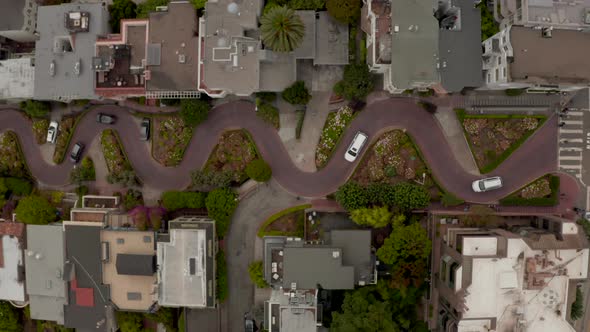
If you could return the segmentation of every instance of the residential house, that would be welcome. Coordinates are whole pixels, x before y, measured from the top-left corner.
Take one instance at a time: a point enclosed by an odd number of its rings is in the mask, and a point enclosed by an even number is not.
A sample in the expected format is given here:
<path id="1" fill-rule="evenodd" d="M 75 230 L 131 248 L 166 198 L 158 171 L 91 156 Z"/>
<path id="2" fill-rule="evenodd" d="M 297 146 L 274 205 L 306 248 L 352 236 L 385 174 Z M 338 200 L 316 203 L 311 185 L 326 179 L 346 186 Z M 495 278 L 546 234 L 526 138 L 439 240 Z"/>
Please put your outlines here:
<path id="1" fill-rule="evenodd" d="M 61 325 L 64 325 L 64 307 L 68 301 L 67 277 L 64 272 L 65 257 L 65 234 L 62 225 L 58 224 L 50 225 L 27 225 L 27 246 L 25 260 L 26 292 L 28 297 L 31 319 L 53 321 Z"/>
<path id="2" fill-rule="evenodd" d="M 108 13 L 106 7 L 101 4 L 64 4 L 56 6 L 43 6 L 38 9 L 38 24 L 39 38 L 36 43 L 34 97 L 40 100 L 55 100 L 65 102 L 76 99 L 97 99 L 98 97 L 95 92 L 94 71 L 92 67 L 92 59 L 94 55 L 95 45 L 98 36 L 106 35 L 108 31 Z"/>
<path id="3" fill-rule="evenodd" d="M 305 26 L 305 36 L 300 46 L 292 52 L 287 53 L 275 52 L 269 49 L 265 49 L 260 37 L 258 22 L 262 7 L 262 1 L 254 0 L 235 2 L 229 0 L 207 1 L 204 16 L 199 19 L 199 40 L 198 44 L 199 67 L 198 74 L 199 90 L 214 98 L 220 98 L 230 94 L 241 96 L 246 96 L 259 91 L 281 91 L 298 79 L 297 66 L 301 65 L 300 61 L 310 61 L 313 68 L 348 64 L 348 28 L 332 19 L 326 12 L 297 11 Z"/>
<path id="4" fill-rule="evenodd" d="M 391 93 L 400 93 L 409 89 L 420 89 L 435 88 L 442 92 L 456 92 L 468 87 L 478 87 L 482 84 L 480 39 L 481 25 L 480 12 L 473 1 L 465 0 L 428 1 L 406 0 L 365 0 L 362 10 L 361 28 L 367 35 L 367 63 L 372 72 L 383 74 L 384 88 Z"/>
<path id="5" fill-rule="evenodd" d="M 36 40 L 35 32 L 37 17 L 37 4 L 35 0 L 4 0 L 0 2 L 0 36 L 11 39 L 18 42 L 32 42 Z"/>
<path id="6" fill-rule="evenodd" d="M 157 241 L 157 260 L 158 304 L 162 306 L 174 307 L 209 308 L 216 306 L 215 277 L 215 258 L 217 246 L 214 220 L 202 217 L 180 217 L 168 222 L 169 230 L 168 234 L 159 234 Z"/>
<path id="7" fill-rule="evenodd" d="M 0 300 L 10 301 L 18 305 L 22 305 L 26 301 L 25 286 L 25 261 L 24 263 L 25 233 L 26 229 L 24 224 L 12 222 L 0 222 L 0 237 L 1 241 L 0 250 Z"/>
<path id="8" fill-rule="evenodd" d="M 376 283 L 375 259 L 371 246 L 371 232 L 367 230 L 333 230 L 326 233 L 322 244 L 305 243 L 301 238 L 274 236 L 264 238 L 264 278 L 274 288 L 271 297 L 265 304 L 266 328 L 270 331 L 315 331 L 321 324 L 321 308 L 318 310 L 317 293 L 319 288 L 329 290 L 353 289 L 357 286 L 361 286 Z"/>
<path id="9" fill-rule="evenodd" d="M 440 331 L 496 331 L 500 332 L 515 331 L 575 331 L 568 319 L 572 302 L 574 301 L 577 283 L 587 278 L 589 253 L 588 243 L 582 229 L 574 222 L 551 217 L 532 217 L 529 225 L 514 226 L 508 229 L 448 228 L 441 244 L 439 271 L 435 286 L 439 294 L 438 309 L 438 327 Z"/>
<path id="10" fill-rule="evenodd" d="M 35 75 L 34 58 L 28 56 L 19 58 L 0 60 L 0 99 L 7 100 L 21 100 L 34 98 L 34 79 Z"/>
<path id="11" fill-rule="evenodd" d="M 111 300 L 110 286 L 104 283 L 103 274 L 103 260 L 108 259 L 101 247 L 101 238 L 102 224 L 98 223 L 90 224 L 82 224 L 65 221 L 63 226 L 65 230 L 66 250 L 66 261 L 63 278 L 67 281 L 68 301 L 64 307 L 64 326 L 85 331 L 115 332 L 117 328 L 114 313 L 115 308 Z"/>
<path id="12" fill-rule="evenodd" d="M 150 312 L 154 310 L 157 298 L 156 267 L 156 241 L 154 232 L 126 230 L 102 229 L 100 233 L 102 269 L 102 282 L 110 288 L 110 300 L 118 310 Z"/>
<path id="13" fill-rule="evenodd" d="M 551 27 L 555 29 L 581 30 L 588 31 L 590 28 L 590 0 L 574 0 L 552 1 L 526 0 L 497 0 L 494 14 L 501 23 L 502 28 L 512 25 L 522 26 L 531 28 L 546 27 Z"/>

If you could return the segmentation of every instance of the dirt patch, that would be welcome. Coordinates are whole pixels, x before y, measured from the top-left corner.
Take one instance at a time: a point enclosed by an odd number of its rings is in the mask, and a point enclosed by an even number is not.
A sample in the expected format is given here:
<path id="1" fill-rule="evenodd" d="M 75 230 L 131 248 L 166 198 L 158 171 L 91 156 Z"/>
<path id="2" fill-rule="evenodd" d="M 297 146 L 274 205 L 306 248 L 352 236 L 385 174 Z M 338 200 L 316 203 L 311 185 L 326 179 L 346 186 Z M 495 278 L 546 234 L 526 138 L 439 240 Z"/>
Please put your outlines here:
<path id="1" fill-rule="evenodd" d="M 193 129 L 185 125 L 183 120 L 177 115 L 161 117 L 153 117 L 153 126 L 154 130 L 152 146 L 152 154 L 155 160 L 165 166 L 177 166 L 181 162 L 186 149 L 193 135 Z"/>
<path id="2" fill-rule="evenodd" d="M 280 217 L 269 225 L 268 225 L 264 231 L 265 233 L 276 234 L 280 233 L 286 236 L 292 236 L 303 237 L 304 227 L 304 210 L 298 210 Z"/>
<path id="3" fill-rule="evenodd" d="M 431 194 L 432 199 L 438 199 L 440 192 L 419 152 L 408 135 L 400 130 L 393 130 L 383 134 L 372 146 L 368 148 L 362 160 L 352 176 L 352 180 L 366 186 L 371 183 L 384 183 L 393 184 L 401 182 L 414 182 L 420 184 L 424 184 Z"/>
<path id="4" fill-rule="evenodd" d="M 255 144 L 244 130 L 237 130 L 223 133 L 208 160 L 204 169 L 209 172 L 231 173 L 233 181 L 240 183 L 247 179 L 245 172 L 246 167 L 250 162 L 258 157 Z"/>

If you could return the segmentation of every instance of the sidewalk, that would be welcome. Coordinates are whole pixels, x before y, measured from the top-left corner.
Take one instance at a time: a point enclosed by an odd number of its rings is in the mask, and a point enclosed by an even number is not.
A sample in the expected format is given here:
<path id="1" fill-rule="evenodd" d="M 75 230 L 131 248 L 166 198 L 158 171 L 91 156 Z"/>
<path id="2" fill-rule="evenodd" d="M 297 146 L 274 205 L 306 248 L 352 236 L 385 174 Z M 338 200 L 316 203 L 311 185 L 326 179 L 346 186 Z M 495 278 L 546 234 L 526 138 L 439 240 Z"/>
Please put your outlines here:
<path id="1" fill-rule="evenodd" d="M 439 107 L 435 115 L 456 159 L 463 168 L 468 172 L 475 175 L 480 175 L 480 173 L 464 135 L 462 127 L 457 118 L 453 108 L 449 107 Z"/>

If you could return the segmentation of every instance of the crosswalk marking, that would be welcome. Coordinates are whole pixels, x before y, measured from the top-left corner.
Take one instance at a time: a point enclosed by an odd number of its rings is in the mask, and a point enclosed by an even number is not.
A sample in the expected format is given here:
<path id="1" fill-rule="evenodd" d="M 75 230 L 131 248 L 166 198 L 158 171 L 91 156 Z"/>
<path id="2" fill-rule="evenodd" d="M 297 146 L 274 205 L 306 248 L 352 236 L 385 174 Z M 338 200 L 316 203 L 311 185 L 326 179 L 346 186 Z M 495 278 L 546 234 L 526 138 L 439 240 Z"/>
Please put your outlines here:
<path id="1" fill-rule="evenodd" d="M 576 169 L 580 169 L 580 170 L 582 169 L 582 165 L 580 164 L 576 164 L 578 165 L 561 165 L 560 167 L 567 170 L 568 169 L 572 169 L 572 170 Z"/>
<path id="2" fill-rule="evenodd" d="M 567 125 L 583 125 L 583 121 L 581 120 L 563 120 L 561 121 Z"/>
<path id="3" fill-rule="evenodd" d="M 582 160 L 582 156 L 581 154 L 577 156 L 560 156 L 559 159 L 562 160 L 573 160 L 580 161 Z"/>
<path id="4" fill-rule="evenodd" d="M 578 147 L 560 147 L 559 150 L 562 151 L 564 151 L 579 152 L 583 151 L 583 149 Z"/>
<path id="5" fill-rule="evenodd" d="M 583 130 L 581 129 L 561 129 L 561 132 L 564 133 L 574 133 L 579 134 L 583 133 Z"/>
<path id="6" fill-rule="evenodd" d="M 583 112 L 581 111 L 568 111 L 566 114 L 569 116 L 583 116 Z"/>

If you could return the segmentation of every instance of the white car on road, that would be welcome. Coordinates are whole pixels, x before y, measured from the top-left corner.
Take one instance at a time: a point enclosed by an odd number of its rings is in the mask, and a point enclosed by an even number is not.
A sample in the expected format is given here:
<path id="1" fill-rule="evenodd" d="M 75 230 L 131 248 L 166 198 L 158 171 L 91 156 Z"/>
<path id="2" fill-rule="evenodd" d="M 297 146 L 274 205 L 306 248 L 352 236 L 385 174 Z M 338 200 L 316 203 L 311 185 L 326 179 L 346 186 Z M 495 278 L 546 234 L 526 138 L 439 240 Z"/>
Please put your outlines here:
<path id="1" fill-rule="evenodd" d="M 498 189 L 502 187 L 502 179 L 499 177 L 492 177 L 490 178 L 482 179 L 474 181 L 472 184 L 472 189 L 476 192 L 484 192 L 486 191 Z"/>
<path id="2" fill-rule="evenodd" d="M 47 138 L 47 142 L 50 143 L 54 144 L 56 141 L 57 133 L 58 129 L 58 125 L 57 121 L 51 121 L 48 128 Z"/>
<path id="3" fill-rule="evenodd" d="M 365 134 L 359 131 L 360 132 L 357 132 L 352 142 L 348 148 L 345 154 L 345 160 L 349 161 L 350 162 L 354 162 L 356 159 L 360 151 L 366 142 L 368 138 L 369 137 Z"/>

